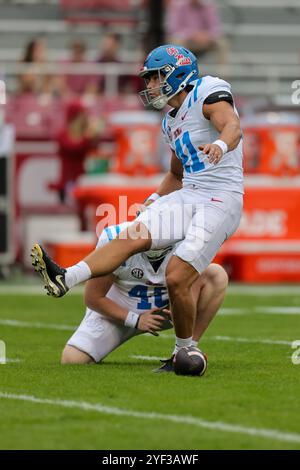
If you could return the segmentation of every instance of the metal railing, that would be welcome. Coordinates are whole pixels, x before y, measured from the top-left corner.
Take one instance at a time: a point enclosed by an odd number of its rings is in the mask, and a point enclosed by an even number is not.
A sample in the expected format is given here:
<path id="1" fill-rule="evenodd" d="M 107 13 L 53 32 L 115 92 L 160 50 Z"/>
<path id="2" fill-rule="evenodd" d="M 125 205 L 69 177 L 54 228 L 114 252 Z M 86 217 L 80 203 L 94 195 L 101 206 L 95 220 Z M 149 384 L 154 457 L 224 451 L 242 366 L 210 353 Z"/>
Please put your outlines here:
<path id="1" fill-rule="evenodd" d="M 249 8 L 269 8 L 273 9 L 276 8 L 280 9 L 295 8 L 300 8 L 300 4 L 298 0 L 218 0 L 219 5 L 225 7 Z"/>
<path id="2" fill-rule="evenodd" d="M 275 96 L 282 93 L 282 84 L 285 84 L 286 94 L 291 93 L 292 82 L 300 79 L 300 65 L 293 65 L 279 64 L 275 65 L 267 64 L 231 64 L 225 65 L 207 64 L 199 63 L 201 74 L 208 75 L 219 76 L 230 82 L 234 81 L 236 92 L 243 95 L 252 96 L 260 95 L 269 96 Z M 95 77 L 104 77 L 104 93 L 109 96 L 114 96 L 118 94 L 119 76 L 136 76 L 140 68 L 140 62 L 126 63 L 113 63 L 95 64 L 91 63 L 75 64 L 66 64 L 55 62 L 50 62 L 42 65 L 28 64 L 24 64 L 16 62 L 0 62 L 0 74 L 7 82 L 8 91 L 14 91 L 9 84 L 20 75 L 29 71 L 37 75 L 49 75 L 53 76 L 66 75 L 83 75 Z"/>

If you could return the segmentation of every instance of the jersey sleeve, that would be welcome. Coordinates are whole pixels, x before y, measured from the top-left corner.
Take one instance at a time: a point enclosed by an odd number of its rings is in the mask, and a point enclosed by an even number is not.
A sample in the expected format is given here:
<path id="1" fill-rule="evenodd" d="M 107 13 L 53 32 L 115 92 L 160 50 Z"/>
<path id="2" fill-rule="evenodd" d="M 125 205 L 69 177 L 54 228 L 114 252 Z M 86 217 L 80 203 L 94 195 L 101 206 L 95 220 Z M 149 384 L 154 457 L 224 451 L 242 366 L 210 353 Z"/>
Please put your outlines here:
<path id="1" fill-rule="evenodd" d="M 229 93 L 232 97 L 231 86 L 231 85 L 223 79 L 215 78 L 214 80 L 210 80 L 212 81 L 206 86 L 201 98 L 202 98 L 203 102 L 211 95 L 215 94 L 215 93 L 223 91 Z"/>
<path id="2" fill-rule="evenodd" d="M 215 98 L 220 92 L 220 96 L 224 91 L 224 101 L 230 101 L 230 95 L 232 98 L 232 106 L 234 107 L 233 97 L 231 91 L 231 85 L 224 80 L 217 77 L 212 77 L 208 76 L 196 82 L 194 89 L 191 93 L 191 104 L 196 103 L 195 111 L 197 116 L 201 119 L 203 118 L 203 107 L 204 103 L 208 97 Z M 221 101 L 221 99 L 212 99 L 211 102 Z"/>
<path id="3" fill-rule="evenodd" d="M 165 142 L 171 147 L 171 149 L 175 151 L 175 148 L 168 133 L 167 115 L 163 118 L 162 125 L 162 131 Z"/>

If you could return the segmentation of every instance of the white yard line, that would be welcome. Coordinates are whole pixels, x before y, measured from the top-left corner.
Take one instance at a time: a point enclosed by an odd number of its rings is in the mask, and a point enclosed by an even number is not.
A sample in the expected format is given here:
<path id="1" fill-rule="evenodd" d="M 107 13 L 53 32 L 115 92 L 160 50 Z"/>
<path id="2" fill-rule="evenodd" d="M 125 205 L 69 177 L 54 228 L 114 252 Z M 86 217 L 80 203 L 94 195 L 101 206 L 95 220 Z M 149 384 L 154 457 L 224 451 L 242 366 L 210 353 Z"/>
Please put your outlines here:
<path id="1" fill-rule="evenodd" d="M 89 412 L 94 412 L 102 414 L 142 419 L 156 421 L 163 421 L 191 426 L 192 425 L 201 428 L 217 431 L 248 435 L 248 436 L 259 437 L 282 442 L 287 442 L 300 444 L 300 434 L 292 433 L 274 429 L 269 429 L 250 427 L 236 424 L 232 424 L 218 421 L 209 421 L 199 418 L 186 415 L 175 415 L 150 412 L 144 412 L 119 408 L 106 406 L 101 404 L 90 403 L 81 401 L 75 401 L 56 399 L 39 398 L 34 396 L 14 394 L 4 392 L 0 392 L 0 399 L 7 400 L 15 400 L 44 405 L 50 405 L 73 409 L 78 409 Z"/>
<path id="2" fill-rule="evenodd" d="M 300 290 L 298 285 L 254 285 L 234 284 L 230 283 L 227 291 L 227 295 L 232 296 L 240 295 L 259 296 L 291 296 L 300 297 Z M 46 296 L 45 291 L 41 284 L 17 285 L 10 285 L 0 284 L 0 295 L 41 295 Z M 75 294 L 76 295 L 82 294 L 83 290 L 83 286 L 77 286 L 71 290 L 68 294 L 69 295 Z"/>
<path id="3" fill-rule="evenodd" d="M 286 306 L 259 306 L 255 307 L 255 313 L 270 314 L 282 314 L 295 315 L 299 315 L 300 313 L 300 307 Z"/>
<path id="4" fill-rule="evenodd" d="M 252 338 L 236 337 L 216 335 L 214 336 L 206 336 L 204 337 L 204 341 L 226 341 L 246 343 L 271 344 L 269 345 L 284 345 L 291 346 L 293 340 L 289 341 L 285 340 L 275 340 L 259 338 Z M 176 338 L 172 334 L 160 333 L 159 337 L 163 339 L 172 339 Z"/>
<path id="5" fill-rule="evenodd" d="M 152 356 L 135 355 L 131 355 L 128 357 L 135 359 L 137 359 L 149 361 L 158 361 L 162 359 L 162 357 Z"/>
<path id="6" fill-rule="evenodd" d="M 220 315 L 221 313 L 222 317 L 224 315 L 241 315 L 250 314 L 249 309 L 243 308 L 221 308 L 218 313 Z"/>
<path id="7" fill-rule="evenodd" d="M 9 363 L 20 363 L 21 361 L 22 360 L 17 358 L 13 359 L 9 358 L 5 358 L 5 361 L 4 361 L 0 359 L 0 363 L 1 365 Z"/>
<path id="8" fill-rule="evenodd" d="M 60 324 L 43 323 L 39 322 L 30 322 L 22 321 L 11 319 L 0 319 L 0 325 L 15 327 L 27 328 L 48 329 L 55 330 L 59 330 L 74 331 L 76 327 L 76 326 Z"/>
<path id="9" fill-rule="evenodd" d="M 271 314 L 294 315 L 300 315 L 300 307 L 294 306 L 255 306 L 248 308 L 234 308 L 236 307 L 228 308 L 221 308 L 217 315 L 227 315 L 229 316 L 234 315 L 242 315 L 265 314 Z"/>
<path id="10" fill-rule="evenodd" d="M 300 290 L 298 285 L 257 285 L 237 284 L 233 284 L 229 283 L 229 286 L 226 295 L 230 295 L 234 296 L 238 295 L 261 296 L 295 296 L 300 297 Z"/>
<path id="11" fill-rule="evenodd" d="M 22 284 L 24 285 L 0 285 L 0 295 L 32 295 L 43 296 L 47 297 L 46 292 L 43 287 L 42 285 L 26 285 Z M 81 286 L 77 286 L 68 293 L 68 295 L 82 295 L 83 291 L 83 287 Z"/>
<path id="12" fill-rule="evenodd" d="M 76 328 L 76 326 L 60 324 L 56 324 L 36 322 L 30 322 L 22 321 L 11 319 L 0 319 L 0 325 L 23 328 L 42 329 L 46 329 L 62 331 L 74 331 Z M 281 345 L 286 345 L 291 346 L 292 341 L 282 340 L 275 340 L 259 338 L 253 338 L 234 337 L 217 335 L 215 336 L 209 336 L 205 337 L 205 340 L 210 340 L 227 341 L 249 343 L 253 343 Z M 174 339 L 174 335 L 171 333 L 165 333 L 161 333 L 158 334 L 161 339 Z M 147 360 L 147 356 L 131 356 L 133 357 Z M 154 336 L 150 334 L 146 334 L 143 336 L 151 338 Z M 155 359 L 152 357 L 149 356 L 149 360 Z"/>
<path id="13" fill-rule="evenodd" d="M 249 339 L 251 338 L 236 337 L 222 336 L 216 335 L 218 336 L 207 337 L 206 340 L 229 341 L 235 342 L 250 343 L 269 344 L 272 345 L 286 345 L 291 346 L 292 342 L 292 341 L 279 340 L 261 339 Z"/>

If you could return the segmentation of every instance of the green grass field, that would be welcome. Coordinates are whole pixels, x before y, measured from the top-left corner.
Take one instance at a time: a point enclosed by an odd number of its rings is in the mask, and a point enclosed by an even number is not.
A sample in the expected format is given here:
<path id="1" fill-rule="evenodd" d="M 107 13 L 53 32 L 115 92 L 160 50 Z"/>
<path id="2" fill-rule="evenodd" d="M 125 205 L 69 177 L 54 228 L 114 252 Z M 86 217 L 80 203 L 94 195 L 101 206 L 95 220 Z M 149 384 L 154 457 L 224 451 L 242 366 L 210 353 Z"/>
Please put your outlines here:
<path id="1" fill-rule="evenodd" d="M 223 313 L 218 314 L 202 341 L 201 348 L 209 354 L 208 372 L 202 377 L 179 377 L 173 374 L 155 374 L 151 371 L 159 365 L 155 357 L 167 357 L 173 349 L 172 332 L 166 332 L 159 338 L 148 336 L 139 337 L 127 343 L 108 357 L 101 365 L 77 366 L 60 366 L 59 361 L 61 351 L 72 330 L 80 321 L 83 311 L 82 295 L 69 295 L 60 300 L 34 294 L 22 295 L 17 291 L 6 295 L 4 287 L 0 294 L 0 339 L 6 343 L 8 363 L 0 366 L 0 449 L 7 449 L 277 449 L 300 449 L 300 422 L 299 403 L 300 365 L 293 365 L 291 359 L 293 351 L 289 343 L 300 338 L 300 292 L 295 289 L 273 290 L 268 295 L 254 292 L 246 294 L 231 290 L 225 301 Z"/>

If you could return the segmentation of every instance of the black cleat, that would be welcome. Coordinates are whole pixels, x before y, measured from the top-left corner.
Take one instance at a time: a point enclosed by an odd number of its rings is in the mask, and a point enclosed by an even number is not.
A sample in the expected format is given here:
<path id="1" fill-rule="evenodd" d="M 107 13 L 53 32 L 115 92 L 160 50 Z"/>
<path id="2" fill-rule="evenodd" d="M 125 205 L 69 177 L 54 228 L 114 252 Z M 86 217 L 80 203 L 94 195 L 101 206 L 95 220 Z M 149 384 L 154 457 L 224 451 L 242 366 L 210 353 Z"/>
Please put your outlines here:
<path id="1" fill-rule="evenodd" d="M 174 359 L 174 368 L 175 374 L 179 375 L 183 375 L 200 376 L 204 374 L 206 370 L 207 366 L 207 355 L 195 347 L 186 347 L 180 349 L 176 355 Z"/>
<path id="2" fill-rule="evenodd" d="M 158 368 L 154 370 L 154 372 L 159 373 L 163 373 L 168 372 L 166 373 L 174 372 L 174 367 L 173 362 L 174 356 L 173 354 L 170 358 L 163 360 L 160 361 L 163 365 Z"/>
<path id="3" fill-rule="evenodd" d="M 49 292 L 46 294 L 55 297 L 61 297 L 66 294 L 69 289 L 66 285 L 65 281 L 65 277 L 66 269 L 62 268 L 58 265 L 49 257 L 45 251 L 39 244 L 35 244 L 31 251 L 32 264 L 34 267 L 35 271 L 39 273 L 42 278 L 44 282 L 45 289 Z"/>

